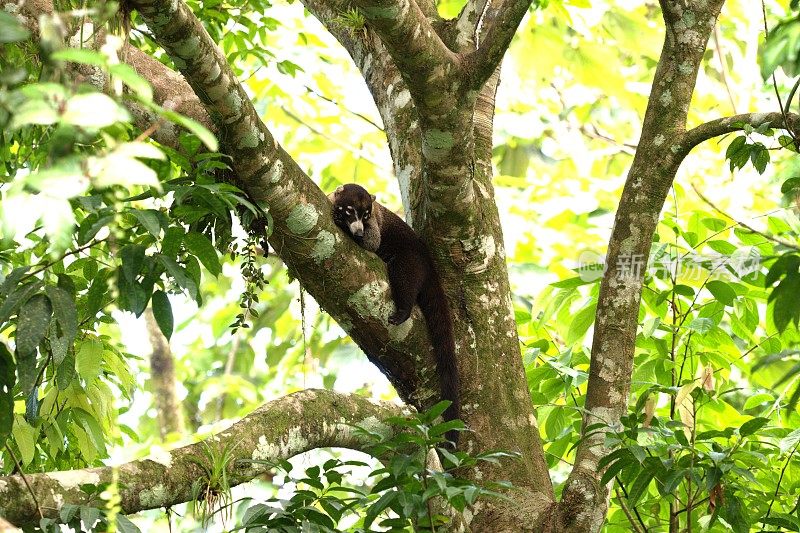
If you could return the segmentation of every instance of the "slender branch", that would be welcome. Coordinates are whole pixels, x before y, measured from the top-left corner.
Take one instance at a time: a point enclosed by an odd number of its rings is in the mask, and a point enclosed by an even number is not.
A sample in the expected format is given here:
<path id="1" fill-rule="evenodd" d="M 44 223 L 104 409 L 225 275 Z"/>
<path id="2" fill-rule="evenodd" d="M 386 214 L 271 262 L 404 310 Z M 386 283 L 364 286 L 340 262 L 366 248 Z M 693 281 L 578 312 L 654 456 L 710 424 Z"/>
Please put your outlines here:
<path id="1" fill-rule="evenodd" d="M 376 129 L 384 133 L 384 128 L 369 117 L 359 112 L 352 110 L 342 103 L 330 98 L 307 85 L 303 85 L 306 91 L 321 99 L 330 103 L 337 107 L 338 109 L 361 119 L 371 125 Z"/>
<path id="2" fill-rule="evenodd" d="M 762 520 L 762 524 L 766 527 L 766 521 L 769 517 L 771 513 L 772 508 L 775 501 L 778 497 L 779 492 L 785 473 L 790 463 L 792 458 L 796 452 L 800 443 L 799 443 L 794 446 L 792 450 L 788 456 L 781 470 L 778 482 L 776 485 L 773 497 L 770 502 L 768 508 L 767 512 Z"/>
<path id="3" fill-rule="evenodd" d="M 722 210 L 702 193 L 695 184 L 692 184 L 692 188 L 701 200 L 723 216 L 733 221 L 740 226 L 755 234 L 759 235 L 772 242 L 794 250 L 800 251 L 800 246 L 794 243 L 780 239 L 774 236 L 759 230 L 743 222 L 737 220 Z"/>
<path id="4" fill-rule="evenodd" d="M 479 45 L 476 51 L 469 55 L 466 60 L 470 77 L 470 87 L 479 88 L 486 82 L 499 65 L 532 1 L 530 0 L 497 0 L 490 3 L 481 21 L 482 27 L 480 33 Z"/>
<path id="5" fill-rule="evenodd" d="M 5 449 L 11 457 L 14 463 L 16 470 L 21 478 L 35 506 L 39 519 L 44 517 L 39 501 L 28 480 L 28 479 L 10 446 L 6 442 Z"/>
<path id="6" fill-rule="evenodd" d="M 617 484 L 615 488 L 617 499 L 624 513 L 628 519 L 631 526 L 636 533 L 648 533 L 648 529 L 643 520 L 637 508 L 633 507 L 633 512 L 635 513 L 636 519 L 635 519 L 625 501 L 628 497 L 628 494 L 624 486 L 617 476 L 616 478 Z M 620 489 L 622 490 L 623 494 L 620 494 Z"/>
<path id="7" fill-rule="evenodd" d="M 766 124 L 771 128 L 784 129 L 788 127 L 793 129 L 800 125 L 800 116 L 792 113 L 787 114 L 785 121 L 782 113 L 776 112 L 769 113 L 746 113 L 712 120 L 687 131 L 676 140 L 680 148 L 677 152 L 677 156 L 681 159 L 687 155 L 692 149 L 703 142 L 722 135 L 742 130 L 745 124 L 756 127 Z"/>
<path id="8" fill-rule="evenodd" d="M 192 484 L 203 475 L 197 463 L 209 446 L 219 450 L 228 449 L 231 456 L 228 477 L 231 486 L 237 486 L 269 471 L 270 466 L 251 461 L 277 462 L 316 448 L 334 446 L 364 451 L 368 443 L 352 427 L 357 426 L 379 431 L 392 432 L 383 420 L 404 413 L 399 406 L 389 403 L 377 403 L 365 398 L 322 390 L 307 390 L 267 403 L 227 429 L 206 440 L 118 466 L 119 478 L 126 482 L 120 486 L 120 504 L 125 514 L 178 504 L 193 499 Z M 38 520 L 38 508 L 46 516 L 56 516 L 63 504 L 92 505 L 89 495 L 80 489 L 83 484 L 99 485 L 112 479 L 112 466 L 67 471 L 0 477 L 0 506 L 6 519 L 19 525 Z M 25 484 L 30 484 L 30 493 L 25 488 Z"/>
<path id="9" fill-rule="evenodd" d="M 721 45 L 721 40 L 720 36 L 719 25 L 715 25 L 713 35 L 714 42 L 716 53 L 720 66 L 720 72 L 721 78 L 729 99 L 733 113 L 736 113 L 736 107 L 735 102 L 728 78 L 727 71 L 727 67 Z"/>

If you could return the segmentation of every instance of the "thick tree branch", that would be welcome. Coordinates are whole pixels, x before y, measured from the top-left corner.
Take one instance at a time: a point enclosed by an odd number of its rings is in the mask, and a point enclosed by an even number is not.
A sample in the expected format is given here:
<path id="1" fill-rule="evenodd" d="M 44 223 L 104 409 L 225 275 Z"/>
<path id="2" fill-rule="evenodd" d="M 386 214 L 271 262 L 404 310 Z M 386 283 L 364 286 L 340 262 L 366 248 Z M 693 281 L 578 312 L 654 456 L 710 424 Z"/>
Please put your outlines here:
<path id="1" fill-rule="evenodd" d="M 470 77 L 470 88 L 479 89 L 489 78 L 499 65 L 532 1 L 530 0 L 492 0 L 479 20 L 481 27 L 479 37 L 478 48 L 465 59 L 465 68 L 468 72 Z M 481 8 L 481 3 L 477 2 L 476 9 Z M 467 13 L 468 18 L 476 16 Z M 476 15 L 480 18 L 480 12 Z"/>
<path id="2" fill-rule="evenodd" d="M 445 107 L 449 107 L 453 104 L 447 97 L 448 87 L 460 65 L 459 57 L 445 45 L 415 0 L 353 0 L 368 21 L 368 27 L 378 34 L 407 83 L 418 105 L 433 111 Z"/>
<path id="3" fill-rule="evenodd" d="M 583 424 L 584 429 L 598 423 L 614 428 L 626 412 L 630 388 L 641 292 L 653 235 L 663 206 L 681 160 L 670 156 L 685 149 L 679 145 L 684 138 L 688 110 L 707 43 L 725 0 L 710 0 L 689 5 L 683 0 L 661 0 L 666 30 L 665 41 L 654 78 L 638 147 L 622 193 L 607 251 L 606 271 L 602 280 L 598 300 Z M 576 530 L 598 531 L 606 514 L 609 486 L 600 486 L 599 460 L 607 453 L 604 431 L 596 431 L 584 436 L 577 449 L 575 465 L 565 485 L 561 505 L 565 523 Z M 584 508 L 585 512 L 574 512 L 575 507 Z"/>
<path id="4" fill-rule="evenodd" d="M 455 35 L 454 40 L 457 47 L 458 51 L 473 51 L 476 47 L 476 37 L 478 28 L 486 10 L 488 0 L 468 0 L 456 19 L 455 26 Z"/>
<path id="5" fill-rule="evenodd" d="M 390 433 L 392 428 L 382 422 L 388 418 L 403 415 L 400 406 L 387 403 L 377 403 L 362 397 L 323 390 L 306 390 L 267 403 L 227 429 L 204 441 L 170 451 L 161 451 L 147 458 L 118 466 L 119 478 L 124 481 L 119 486 L 122 510 L 125 514 L 183 503 L 192 500 L 194 484 L 203 482 L 203 471 L 197 463 L 204 464 L 208 447 L 220 456 L 227 448 L 231 459 L 228 465 L 228 478 L 231 486 L 241 485 L 270 470 L 269 465 L 252 463 L 252 460 L 277 462 L 316 448 L 335 446 L 363 451 L 368 443 L 354 430 L 353 426 Z M 97 501 L 92 501 L 79 487 L 83 484 L 99 484 L 111 482 L 113 466 L 69 471 L 34 474 L 26 476 L 45 516 L 56 517 L 63 504 L 86 505 L 102 505 Z M 0 477 L 0 515 L 19 526 L 39 519 L 36 506 L 20 475 Z"/>
<path id="6" fill-rule="evenodd" d="M 393 310 L 383 264 L 377 257 L 359 248 L 333 224 L 328 198 L 280 146 L 260 119 L 246 93 L 233 74 L 226 60 L 192 12 L 183 2 L 162 2 L 155 0 L 134 3 L 153 34 L 172 58 L 203 103 L 217 127 L 224 151 L 228 154 L 238 183 L 257 202 L 269 210 L 275 223 L 270 242 L 295 276 L 320 304 L 347 331 L 373 362 L 386 373 L 403 399 L 417 406 L 426 406 L 438 399 L 438 383 L 426 327 L 418 312 L 410 320 L 399 326 L 387 326 L 387 317 Z M 409 354 L 424 355 L 422 362 Z"/>

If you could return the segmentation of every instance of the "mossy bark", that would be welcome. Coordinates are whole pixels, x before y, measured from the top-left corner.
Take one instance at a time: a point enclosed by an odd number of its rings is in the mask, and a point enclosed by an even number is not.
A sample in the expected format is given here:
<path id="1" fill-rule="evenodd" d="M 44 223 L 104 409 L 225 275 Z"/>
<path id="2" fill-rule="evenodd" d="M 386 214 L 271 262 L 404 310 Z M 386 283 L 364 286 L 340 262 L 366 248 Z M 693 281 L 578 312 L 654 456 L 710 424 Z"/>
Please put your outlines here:
<path id="1" fill-rule="evenodd" d="M 392 429 L 382 421 L 403 414 L 401 407 L 387 403 L 376 403 L 365 398 L 322 390 L 307 390 L 287 396 L 266 404 L 225 430 L 204 441 L 167 452 L 162 450 L 144 459 L 117 466 L 122 512 L 128 514 L 148 509 L 167 507 L 192 500 L 194 491 L 205 477 L 201 466 L 208 463 L 208 451 L 221 457 L 227 449 L 229 460 L 229 481 L 231 487 L 249 481 L 270 470 L 269 465 L 252 461 L 278 462 L 319 447 L 335 446 L 359 450 L 370 444 L 354 431 L 353 426 L 390 434 Z M 81 485 L 111 483 L 114 474 L 112 466 L 71 471 L 31 474 L 25 476 L 45 517 L 56 517 L 60 508 L 66 503 L 77 505 L 94 505 L 89 495 L 81 490 Z M 37 506 L 21 476 L 0 477 L 0 515 L 18 526 L 38 519 Z"/>

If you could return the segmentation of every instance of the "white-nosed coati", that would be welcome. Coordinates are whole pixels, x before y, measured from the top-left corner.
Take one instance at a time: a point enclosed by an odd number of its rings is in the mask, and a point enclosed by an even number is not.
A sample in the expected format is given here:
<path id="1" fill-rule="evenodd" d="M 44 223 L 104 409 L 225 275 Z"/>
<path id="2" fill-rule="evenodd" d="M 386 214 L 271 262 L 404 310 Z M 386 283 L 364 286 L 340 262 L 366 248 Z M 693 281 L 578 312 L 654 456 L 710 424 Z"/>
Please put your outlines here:
<path id="1" fill-rule="evenodd" d="M 408 224 L 394 213 L 375 201 L 375 196 L 357 184 L 347 184 L 337 188 L 329 197 L 333 203 L 333 221 L 362 247 L 377 254 L 387 265 L 389 282 L 396 311 L 388 317 L 389 324 L 399 325 L 409 318 L 414 304 L 418 303 L 427 324 L 430 339 L 435 352 L 442 398 L 452 402 L 444 414 L 444 420 L 451 420 L 459 417 L 460 411 L 458 375 L 456 362 L 452 320 L 447 298 L 427 247 Z M 451 431 L 446 435 L 449 440 L 457 442 L 459 432 Z"/>

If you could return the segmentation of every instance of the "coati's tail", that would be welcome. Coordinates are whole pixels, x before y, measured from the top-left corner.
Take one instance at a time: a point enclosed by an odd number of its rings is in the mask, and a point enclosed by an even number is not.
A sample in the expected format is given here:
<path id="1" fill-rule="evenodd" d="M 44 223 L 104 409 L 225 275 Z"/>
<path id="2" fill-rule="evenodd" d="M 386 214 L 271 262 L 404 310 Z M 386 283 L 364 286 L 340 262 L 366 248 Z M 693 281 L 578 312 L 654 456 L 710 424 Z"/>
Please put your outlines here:
<path id="1" fill-rule="evenodd" d="M 437 274 L 429 276 L 418 297 L 418 302 L 427 324 L 430 339 L 436 356 L 437 372 L 440 378 L 441 395 L 443 400 L 448 400 L 452 403 L 443 414 L 444 421 L 460 418 L 459 381 L 454 342 L 452 316 L 448 305 L 448 301 Z M 446 433 L 447 439 L 458 444 L 459 431 L 452 430 Z"/>

